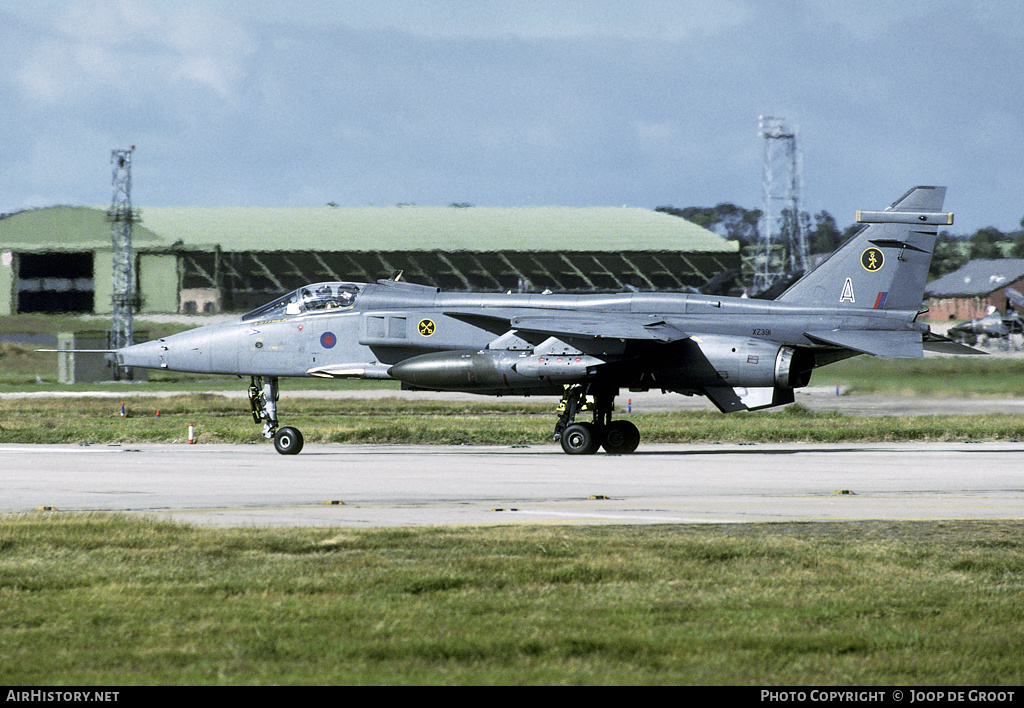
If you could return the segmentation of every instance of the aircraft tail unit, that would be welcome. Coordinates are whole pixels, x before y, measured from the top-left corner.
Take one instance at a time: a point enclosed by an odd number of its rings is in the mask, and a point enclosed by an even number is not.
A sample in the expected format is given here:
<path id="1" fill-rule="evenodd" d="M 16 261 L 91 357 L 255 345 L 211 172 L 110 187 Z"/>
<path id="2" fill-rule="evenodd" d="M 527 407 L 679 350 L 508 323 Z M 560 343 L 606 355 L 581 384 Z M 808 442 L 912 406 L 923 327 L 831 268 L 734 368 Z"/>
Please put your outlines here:
<path id="1" fill-rule="evenodd" d="M 947 188 L 919 186 L 912 189 L 884 211 L 857 211 L 857 221 L 865 226 L 817 267 L 803 277 L 777 298 L 778 302 L 809 305 L 886 310 L 919 311 L 922 301 L 932 254 L 939 227 L 953 224 L 953 214 L 941 211 Z"/>

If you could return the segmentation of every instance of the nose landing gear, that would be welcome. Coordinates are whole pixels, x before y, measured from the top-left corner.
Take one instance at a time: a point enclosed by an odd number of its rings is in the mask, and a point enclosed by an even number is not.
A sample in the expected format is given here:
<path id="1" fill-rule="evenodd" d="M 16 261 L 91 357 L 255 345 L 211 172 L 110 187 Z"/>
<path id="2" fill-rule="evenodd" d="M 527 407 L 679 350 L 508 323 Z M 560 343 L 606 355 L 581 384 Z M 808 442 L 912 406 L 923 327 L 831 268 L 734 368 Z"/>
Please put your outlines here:
<path id="1" fill-rule="evenodd" d="M 279 398 L 278 377 L 252 376 L 248 393 L 253 419 L 256 424 L 263 423 L 262 437 L 274 440 L 275 449 L 282 455 L 296 455 L 302 450 L 304 440 L 301 433 L 298 429 L 288 426 L 278 428 L 277 411 L 277 402 Z"/>

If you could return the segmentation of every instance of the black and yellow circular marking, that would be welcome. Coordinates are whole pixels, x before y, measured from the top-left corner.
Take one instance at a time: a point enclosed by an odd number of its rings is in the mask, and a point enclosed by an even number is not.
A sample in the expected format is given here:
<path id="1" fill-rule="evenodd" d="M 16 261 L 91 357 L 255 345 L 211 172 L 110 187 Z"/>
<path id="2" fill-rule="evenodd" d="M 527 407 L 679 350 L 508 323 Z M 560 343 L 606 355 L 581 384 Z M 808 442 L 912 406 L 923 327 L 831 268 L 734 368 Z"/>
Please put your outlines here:
<path id="1" fill-rule="evenodd" d="M 436 329 L 435 323 L 430 319 L 423 319 L 418 324 L 418 331 L 423 337 L 428 337 L 433 335 Z"/>
<path id="2" fill-rule="evenodd" d="M 868 248 L 862 253 L 860 261 L 863 268 L 868 271 L 873 272 L 877 271 L 884 265 L 884 257 L 881 251 L 876 248 Z"/>

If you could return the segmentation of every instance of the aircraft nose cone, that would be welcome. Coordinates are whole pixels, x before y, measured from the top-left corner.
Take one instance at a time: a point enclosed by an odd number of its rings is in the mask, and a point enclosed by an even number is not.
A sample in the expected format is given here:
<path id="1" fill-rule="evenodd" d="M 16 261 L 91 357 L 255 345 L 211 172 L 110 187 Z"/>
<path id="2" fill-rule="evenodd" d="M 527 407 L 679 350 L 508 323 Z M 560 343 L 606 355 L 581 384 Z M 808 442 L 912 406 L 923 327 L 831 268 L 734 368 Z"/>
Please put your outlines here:
<path id="1" fill-rule="evenodd" d="M 161 355 L 164 350 L 159 340 L 132 345 L 116 351 L 116 355 L 119 366 L 124 366 L 155 369 L 160 368 L 165 368 L 166 364 L 162 364 Z"/>

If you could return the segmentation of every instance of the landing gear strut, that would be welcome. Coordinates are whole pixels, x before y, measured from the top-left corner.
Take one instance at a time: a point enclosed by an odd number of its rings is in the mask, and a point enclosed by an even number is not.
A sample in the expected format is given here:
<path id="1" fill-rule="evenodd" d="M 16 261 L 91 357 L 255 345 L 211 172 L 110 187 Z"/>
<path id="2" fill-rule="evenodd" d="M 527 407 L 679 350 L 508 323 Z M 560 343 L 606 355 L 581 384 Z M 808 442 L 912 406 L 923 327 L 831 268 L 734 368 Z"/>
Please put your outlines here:
<path id="1" fill-rule="evenodd" d="M 253 419 L 256 424 L 263 423 L 262 437 L 274 440 L 275 449 L 281 454 L 288 455 L 297 455 L 303 447 L 303 438 L 301 432 L 295 428 L 288 426 L 279 428 L 277 417 L 277 402 L 279 398 L 278 377 L 252 376 L 248 393 Z"/>
<path id="2" fill-rule="evenodd" d="M 640 433 L 634 424 L 626 420 L 612 420 L 615 398 L 619 389 L 589 384 L 576 384 L 567 388 L 562 400 L 563 411 L 556 424 L 554 436 L 567 454 L 576 455 L 594 454 L 600 447 L 613 454 L 629 454 L 635 451 L 640 442 Z M 593 422 L 576 422 L 576 414 L 588 408 L 587 395 L 593 396 Z"/>

